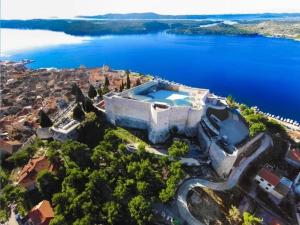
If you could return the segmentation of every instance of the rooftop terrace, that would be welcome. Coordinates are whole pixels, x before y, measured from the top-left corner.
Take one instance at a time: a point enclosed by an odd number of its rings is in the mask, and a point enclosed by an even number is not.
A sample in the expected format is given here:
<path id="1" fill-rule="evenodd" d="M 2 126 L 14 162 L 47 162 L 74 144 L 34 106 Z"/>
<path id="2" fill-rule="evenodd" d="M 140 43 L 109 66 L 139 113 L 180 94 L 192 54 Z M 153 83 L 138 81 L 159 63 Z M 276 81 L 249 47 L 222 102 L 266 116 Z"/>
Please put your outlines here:
<path id="1" fill-rule="evenodd" d="M 145 102 L 154 103 L 160 103 L 165 104 L 171 106 L 186 106 L 199 107 L 204 100 L 205 97 L 209 91 L 205 89 L 192 88 L 182 85 L 160 80 L 154 80 L 124 92 L 120 94 L 120 96 L 128 98 Z"/>

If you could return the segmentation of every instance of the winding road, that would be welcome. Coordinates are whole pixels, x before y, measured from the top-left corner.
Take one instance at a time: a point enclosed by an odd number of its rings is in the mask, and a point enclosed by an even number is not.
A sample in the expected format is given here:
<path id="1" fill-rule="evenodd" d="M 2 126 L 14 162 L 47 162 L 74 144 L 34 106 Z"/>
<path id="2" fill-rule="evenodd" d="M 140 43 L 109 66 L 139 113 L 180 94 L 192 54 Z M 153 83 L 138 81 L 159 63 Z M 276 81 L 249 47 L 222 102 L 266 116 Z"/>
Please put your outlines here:
<path id="1" fill-rule="evenodd" d="M 272 138 L 268 134 L 264 134 L 262 138 L 260 147 L 249 157 L 241 161 L 238 167 L 234 168 L 227 180 L 224 182 L 212 182 L 207 180 L 195 178 L 185 180 L 179 187 L 177 191 L 177 205 L 179 213 L 182 219 L 186 221 L 190 225 L 205 225 L 192 216 L 188 208 L 186 200 L 188 195 L 189 191 L 196 187 L 204 187 L 209 188 L 213 190 L 219 191 L 223 191 L 231 189 L 236 185 L 240 177 L 245 170 L 251 162 L 255 160 L 258 156 L 268 149 L 269 147 L 273 145 Z"/>

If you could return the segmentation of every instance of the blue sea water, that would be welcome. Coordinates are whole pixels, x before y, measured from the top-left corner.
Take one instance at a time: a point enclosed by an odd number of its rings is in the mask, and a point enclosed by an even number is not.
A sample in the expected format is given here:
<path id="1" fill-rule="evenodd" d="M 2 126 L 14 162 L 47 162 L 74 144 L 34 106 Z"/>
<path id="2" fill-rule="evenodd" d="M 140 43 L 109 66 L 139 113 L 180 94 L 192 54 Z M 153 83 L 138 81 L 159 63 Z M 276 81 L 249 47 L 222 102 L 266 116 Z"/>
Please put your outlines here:
<path id="1" fill-rule="evenodd" d="M 69 68 L 84 65 L 88 67 L 97 67 L 106 64 L 117 69 L 128 69 L 146 74 L 151 74 L 188 85 L 210 89 L 214 93 L 224 96 L 231 94 L 237 101 L 245 103 L 250 106 L 256 105 L 263 111 L 300 121 L 300 42 L 291 40 L 260 37 L 216 36 L 196 36 L 174 35 L 163 33 L 159 34 L 137 35 L 122 35 L 99 37 L 94 38 L 90 41 L 72 45 L 62 45 L 29 50 L 12 55 L 10 59 L 17 60 L 26 58 L 35 60 L 35 63 L 28 65 L 33 68 L 46 67 Z"/>

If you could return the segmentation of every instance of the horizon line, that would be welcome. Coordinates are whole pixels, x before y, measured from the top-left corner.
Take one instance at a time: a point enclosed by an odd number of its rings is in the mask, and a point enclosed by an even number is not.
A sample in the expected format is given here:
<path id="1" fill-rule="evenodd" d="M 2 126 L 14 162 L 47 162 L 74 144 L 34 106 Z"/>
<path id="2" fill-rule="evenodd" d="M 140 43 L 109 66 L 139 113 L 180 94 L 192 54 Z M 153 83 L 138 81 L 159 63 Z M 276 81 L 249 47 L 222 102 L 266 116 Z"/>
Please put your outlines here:
<path id="1" fill-rule="evenodd" d="M 41 19 L 69 19 L 78 18 L 91 17 L 111 15 L 116 14 L 120 15 L 135 14 L 145 14 L 149 13 L 163 16 L 209 16 L 228 15 L 255 15 L 274 14 L 300 14 L 300 10 L 299 12 L 271 12 L 265 11 L 267 12 L 263 12 L 251 13 L 253 12 L 245 13 L 212 13 L 192 14 L 169 14 L 159 13 L 148 11 L 144 11 L 146 12 L 130 12 L 126 13 L 112 12 L 102 14 L 86 15 L 78 15 L 71 17 L 60 17 L 56 16 L 46 17 L 42 18 L 42 17 L 22 18 L 1 18 L 1 16 L 0 15 L 0 20 L 22 20 Z"/>

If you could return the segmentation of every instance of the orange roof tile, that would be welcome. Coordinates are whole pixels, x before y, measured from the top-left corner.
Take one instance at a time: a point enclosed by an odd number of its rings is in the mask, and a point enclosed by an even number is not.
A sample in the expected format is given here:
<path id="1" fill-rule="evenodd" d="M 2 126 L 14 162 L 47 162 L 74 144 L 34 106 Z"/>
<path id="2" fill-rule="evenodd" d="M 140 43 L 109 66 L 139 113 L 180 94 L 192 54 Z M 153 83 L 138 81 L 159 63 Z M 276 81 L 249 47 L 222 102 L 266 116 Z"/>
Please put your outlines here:
<path id="1" fill-rule="evenodd" d="M 278 176 L 269 169 L 267 168 L 263 168 L 259 171 L 258 175 L 263 178 L 263 179 L 267 181 L 274 186 L 275 186 L 280 183 L 280 177 Z"/>
<path id="2" fill-rule="evenodd" d="M 28 163 L 25 165 L 20 173 L 19 177 L 18 182 L 19 183 L 28 178 L 32 180 L 35 180 L 36 176 L 37 173 L 43 170 L 53 171 L 53 166 L 44 155 L 39 157 L 30 159 Z"/>
<path id="3" fill-rule="evenodd" d="M 45 200 L 42 200 L 38 205 L 34 206 L 28 214 L 29 219 L 31 220 L 34 225 L 47 225 L 49 224 L 51 219 L 54 217 L 54 213 L 51 205 L 49 201 Z"/>
<path id="4" fill-rule="evenodd" d="M 300 151 L 296 149 L 292 149 L 289 153 L 289 157 L 293 160 L 298 162 L 299 164 L 300 162 Z"/>

